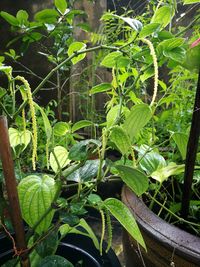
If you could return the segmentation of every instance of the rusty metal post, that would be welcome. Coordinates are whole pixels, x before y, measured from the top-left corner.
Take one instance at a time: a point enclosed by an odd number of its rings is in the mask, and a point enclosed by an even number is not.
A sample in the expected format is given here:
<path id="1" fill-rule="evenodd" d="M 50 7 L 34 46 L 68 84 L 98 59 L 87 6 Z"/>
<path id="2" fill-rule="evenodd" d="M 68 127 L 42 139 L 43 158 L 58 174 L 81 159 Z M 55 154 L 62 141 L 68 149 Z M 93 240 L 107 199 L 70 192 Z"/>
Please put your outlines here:
<path id="1" fill-rule="evenodd" d="M 17 189 L 17 185 L 14 170 L 14 164 L 12 158 L 11 149 L 9 139 L 8 131 L 7 120 L 5 116 L 0 116 L 0 155 L 2 163 L 3 171 L 6 187 L 8 198 L 11 218 L 15 233 L 16 239 L 16 247 L 18 251 L 23 251 L 27 249 L 25 238 L 25 233 L 21 213 Z M 30 266 L 29 261 L 29 257 L 28 259 L 27 253 L 22 253 L 20 257 L 21 265 L 22 267 L 26 267 Z"/>

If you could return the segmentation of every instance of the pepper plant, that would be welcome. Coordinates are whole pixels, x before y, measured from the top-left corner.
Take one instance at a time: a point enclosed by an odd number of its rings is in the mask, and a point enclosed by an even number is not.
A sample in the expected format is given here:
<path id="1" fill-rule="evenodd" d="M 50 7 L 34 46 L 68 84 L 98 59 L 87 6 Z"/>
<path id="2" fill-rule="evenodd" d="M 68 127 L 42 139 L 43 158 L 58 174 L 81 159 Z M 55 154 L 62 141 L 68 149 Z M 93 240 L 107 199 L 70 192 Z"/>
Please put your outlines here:
<path id="1" fill-rule="evenodd" d="M 106 25 L 120 22 L 129 34 L 113 43 L 107 42 L 106 35 L 101 44 L 92 47 L 90 42 L 72 42 L 67 50 L 63 49 L 64 56 L 38 85 L 32 91 L 27 80 L 21 76 L 15 76 L 11 67 L 3 64 L 3 57 L 0 69 L 8 78 L 8 89 L 1 88 L 0 102 L 2 109 L 2 113 L 7 115 L 9 123 L 10 142 L 12 147 L 17 169 L 21 171 L 21 180 L 18 185 L 19 201 L 23 218 L 30 228 L 27 233 L 28 247 L 26 251 L 32 260 L 33 255 L 37 255 L 37 262 L 35 266 L 40 266 L 48 260 L 52 261 L 52 257 L 45 259 L 48 240 L 55 240 L 49 254 L 54 254 L 59 241 L 68 233 L 75 233 L 89 236 L 101 253 L 106 227 L 109 234 L 107 252 L 111 246 L 112 230 L 109 216 L 113 215 L 140 245 L 145 248 L 145 244 L 135 220 L 126 206 L 118 199 L 110 198 L 103 200 L 96 193 L 97 187 L 99 183 L 120 177 L 139 197 L 150 189 L 155 191 L 150 206 L 154 205 L 155 198 L 159 193 L 164 181 L 173 175 L 178 175 L 184 171 L 184 164 L 169 162 L 158 153 L 158 148 L 163 142 L 157 143 L 159 139 L 156 135 L 156 116 L 162 101 L 165 97 L 168 85 L 160 77 L 159 68 L 167 64 L 170 69 L 176 66 L 188 68 L 188 58 L 194 59 L 193 51 L 182 36 L 178 36 L 170 29 L 166 30 L 175 12 L 175 7 L 164 1 L 162 6 L 157 7 L 153 16 L 146 19 L 145 26 L 139 19 L 120 16 L 111 12 L 105 13 L 102 18 Z M 95 122 L 86 120 L 79 121 L 73 124 L 65 121 L 51 122 L 43 108 L 36 103 L 34 97 L 56 72 L 68 64 L 76 64 L 85 58 L 87 53 L 98 53 L 103 51 L 103 57 L 100 61 L 100 66 L 109 69 L 112 74 L 112 82 L 104 82 L 91 87 L 90 94 L 107 93 L 110 99 L 107 103 L 104 123 L 97 126 Z M 102 220 L 102 233 L 99 241 L 84 218 L 89 206 L 99 210 Z M 94 128 L 97 133 L 96 138 L 90 139 L 84 139 L 78 134 L 79 130 L 89 126 Z M 37 149 L 40 142 L 38 124 L 36 113 L 40 115 L 43 125 L 43 136 L 42 140 L 45 152 Z M 107 152 L 110 148 L 118 150 L 121 155 L 121 160 L 113 163 L 107 156 Z M 178 133 L 172 136 L 182 155 L 185 155 L 185 147 L 181 142 L 182 135 Z M 28 174 L 24 173 L 19 158 L 23 155 L 29 155 Z M 16 18 L 4 12 L 0 14 L 12 25 L 25 12 L 21 11 Z M 64 16 L 67 6 L 66 1 L 55 1 L 57 9 L 62 2 Z M 56 11 L 46 12 L 41 14 L 53 14 L 53 21 L 60 22 Z M 16 103 L 16 92 L 20 93 L 23 101 L 19 107 Z M 64 198 L 62 192 L 74 188 L 76 192 Z M 153 78 L 152 94 L 147 92 L 147 83 Z M 20 130 L 17 126 L 16 120 L 20 120 L 24 123 Z M 46 159 L 41 166 L 38 159 L 41 159 L 40 153 Z M 198 68 L 197 64 L 193 63 L 192 68 Z M 1 223 L 6 230 L 2 216 Z M 155 179 L 153 183 L 149 183 L 150 179 Z M 19 259 L 13 259 L 15 265 Z M 197 79 L 196 73 L 192 78 Z M 46 22 L 40 21 L 40 25 Z M 7 105 L 9 99 L 11 105 Z M 197 21 L 195 17 L 193 24 Z"/>

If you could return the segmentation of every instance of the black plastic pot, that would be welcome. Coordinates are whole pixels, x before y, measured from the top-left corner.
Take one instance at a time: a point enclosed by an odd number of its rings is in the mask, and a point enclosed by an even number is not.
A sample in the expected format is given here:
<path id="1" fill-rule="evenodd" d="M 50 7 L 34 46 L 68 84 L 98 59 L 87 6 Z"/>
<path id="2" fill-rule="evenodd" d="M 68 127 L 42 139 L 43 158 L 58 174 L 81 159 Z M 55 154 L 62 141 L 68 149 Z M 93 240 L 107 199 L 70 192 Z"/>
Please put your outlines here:
<path id="1" fill-rule="evenodd" d="M 126 267 L 167 267 L 171 266 L 180 267 L 196 267 L 200 266 L 200 238 L 192 235 L 166 222 L 153 213 L 144 203 L 141 199 L 136 196 L 131 190 L 124 186 L 122 193 L 122 199 L 123 201 L 134 215 L 140 228 L 147 247 L 147 253 L 124 231 L 123 242 Z"/>
<path id="2" fill-rule="evenodd" d="M 96 248 L 95 248 L 91 239 L 85 236 L 73 234 L 69 234 L 66 238 L 63 239 L 58 248 L 56 254 L 64 257 L 71 262 L 76 266 L 87 267 L 121 267 L 119 260 L 111 248 L 107 254 L 104 250 L 102 257 Z M 0 235 L 0 266 L 6 262 L 7 260 L 12 259 L 13 253 L 12 244 L 8 238 L 4 235 Z M 80 261 L 82 261 L 82 265 L 76 264 Z M 106 246 L 106 244 L 103 245 Z"/>

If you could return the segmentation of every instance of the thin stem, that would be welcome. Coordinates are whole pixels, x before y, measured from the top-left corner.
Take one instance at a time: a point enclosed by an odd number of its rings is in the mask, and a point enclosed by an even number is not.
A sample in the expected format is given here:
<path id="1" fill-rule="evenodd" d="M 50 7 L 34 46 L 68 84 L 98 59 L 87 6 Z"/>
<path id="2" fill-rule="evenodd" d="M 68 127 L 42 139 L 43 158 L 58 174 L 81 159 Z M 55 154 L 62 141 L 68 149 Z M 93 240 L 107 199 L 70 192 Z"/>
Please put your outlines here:
<path id="1" fill-rule="evenodd" d="M 49 72 L 46 76 L 35 89 L 32 94 L 33 96 L 38 93 L 38 92 L 42 87 L 52 76 L 55 73 L 64 65 L 72 59 L 77 56 L 81 54 L 82 54 L 95 51 L 102 49 L 117 50 L 117 51 L 121 49 L 120 48 L 112 46 L 101 45 L 94 47 L 90 48 L 80 51 L 75 52 L 70 56 L 59 64 Z M 24 101 L 19 108 L 15 113 L 13 116 L 13 119 L 15 119 L 20 113 L 23 108 L 27 105 L 27 101 Z"/>
<path id="2" fill-rule="evenodd" d="M 177 219 L 178 219 L 179 222 L 181 222 L 191 225 L 198 227 L 200 226 L 198 225 L 200 224 L 196 223 L 186 220 L 179 216 L 174 213 L 166 207 L 165 208 L 164 204 L 161 203 L 150 195 L 151 194 L 146 193 L 146 195 L 152 199 L 153 199 L 153 201 L 163 208 L 165 210 L 170 214 Z"/>

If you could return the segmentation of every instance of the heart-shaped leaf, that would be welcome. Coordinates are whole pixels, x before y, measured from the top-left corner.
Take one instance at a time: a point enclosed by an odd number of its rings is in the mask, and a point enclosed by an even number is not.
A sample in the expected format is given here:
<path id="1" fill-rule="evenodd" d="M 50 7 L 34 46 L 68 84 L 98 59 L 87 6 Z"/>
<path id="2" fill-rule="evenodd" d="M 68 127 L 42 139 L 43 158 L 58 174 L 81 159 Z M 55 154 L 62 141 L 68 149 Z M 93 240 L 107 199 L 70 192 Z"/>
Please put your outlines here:
<path id="1" fill-rule="evenodd" d="M 28 130 L 22 131 L 18 131 L 18 130 L 13 128 L 9 128 L 9 134 L 10 144 L 13 149 L 19 145 L 24 145 L 23 150 L 27 147 L 31 140 L 31 132 Z"/>
<path id="2" fill-rule="evenodd" d="M 56 146 L 54 149 L 54 154 L 52 151 L 50 154 L 50 165 L 54 172 L 56 173 L 66 166 L 69 164 L 70 160 L 68 159 L 68 155 L 69 153 L 66 148 L 65 148 L 61 146 Z"/>
<path id="3" fill-rule="evenodd" d="M 33 227 L 41 218 L 44 214 L 50 207 L 54 198 L 57 188 L 56 184 L 54 179 L 46 175 L 42 176 L 31 175 L 26 177 L 21 180 L 18 186 L 18 191 L 21 209 L 23 218 L 29 226 Z M 46 231 L 49 227 L 51 223 L 54 213 L 54 209 L 48 213 L 48 214 L 41 222 L 37 227 L 35 231 L 39 234 Z"/>

